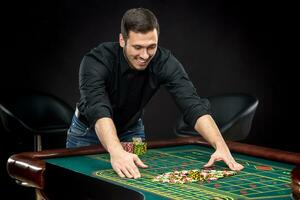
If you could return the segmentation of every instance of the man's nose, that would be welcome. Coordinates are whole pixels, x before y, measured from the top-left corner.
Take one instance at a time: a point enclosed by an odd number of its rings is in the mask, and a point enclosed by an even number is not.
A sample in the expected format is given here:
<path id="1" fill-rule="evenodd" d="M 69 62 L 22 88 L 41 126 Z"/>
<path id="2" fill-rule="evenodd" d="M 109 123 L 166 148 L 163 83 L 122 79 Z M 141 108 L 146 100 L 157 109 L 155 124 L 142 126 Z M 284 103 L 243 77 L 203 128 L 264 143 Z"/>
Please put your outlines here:
<path id="1" fill-rule="evenodd" d="M 145 60 L 147 60 L 149 58 L 149 54 L 147 50 L 148 49 L 143 49 L 140 55 L 141 58 Z"/>

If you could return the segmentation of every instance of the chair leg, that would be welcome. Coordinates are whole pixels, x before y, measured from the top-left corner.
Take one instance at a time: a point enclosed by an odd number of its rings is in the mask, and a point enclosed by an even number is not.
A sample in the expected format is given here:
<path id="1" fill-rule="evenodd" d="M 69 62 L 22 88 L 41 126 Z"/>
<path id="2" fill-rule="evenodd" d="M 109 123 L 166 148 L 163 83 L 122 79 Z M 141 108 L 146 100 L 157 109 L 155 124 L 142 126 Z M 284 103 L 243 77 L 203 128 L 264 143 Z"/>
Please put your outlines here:
<path id="1" fill-rule="evenodd" d="M 39 189 L 35 189 L 35 199 L 38 200 L 48 200 L 48 199 L 44 194 L 44 192 Z"/>
<path id="2" fill-rule="evenodd" d="M 41 136 L 39 135 L 35 135 L 34 138 L 34 151 L 41 151 L 42 149 L 42 143 Z"/>

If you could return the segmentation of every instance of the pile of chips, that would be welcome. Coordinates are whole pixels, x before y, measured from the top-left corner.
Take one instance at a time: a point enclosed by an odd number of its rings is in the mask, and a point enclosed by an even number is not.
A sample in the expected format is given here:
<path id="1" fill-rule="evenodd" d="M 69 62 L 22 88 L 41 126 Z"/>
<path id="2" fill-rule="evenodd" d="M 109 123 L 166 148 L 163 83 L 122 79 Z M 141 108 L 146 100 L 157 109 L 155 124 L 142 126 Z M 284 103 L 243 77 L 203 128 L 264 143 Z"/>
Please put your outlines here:
<path id="1" fill-rule="evenodd" d="M 222 170 L 204 169 L 198 170 L 200 169 L 195 169 L 193 170 L 184 170 L 180 171 L 168 172 L 158 176 L 154 177 L 153 181 L 167 183 L 179 183 L 181 184 L 193 182 L 198 182 L 198 181 L 202 182 L 215 180 L 229 176 L 232 176 L 238 173 L 236 171 Z"/>
<path id="2" fill-rule="evenodd" d="M 122 145 L 125 151 L 136 154 L 137 155 L 142 155 L 146 153 L 147 149 L 147 143 L 143 142 L 141 138 L 137 137 L 133 137 L 132 140 L 132 142 L 121 142 Z"/>

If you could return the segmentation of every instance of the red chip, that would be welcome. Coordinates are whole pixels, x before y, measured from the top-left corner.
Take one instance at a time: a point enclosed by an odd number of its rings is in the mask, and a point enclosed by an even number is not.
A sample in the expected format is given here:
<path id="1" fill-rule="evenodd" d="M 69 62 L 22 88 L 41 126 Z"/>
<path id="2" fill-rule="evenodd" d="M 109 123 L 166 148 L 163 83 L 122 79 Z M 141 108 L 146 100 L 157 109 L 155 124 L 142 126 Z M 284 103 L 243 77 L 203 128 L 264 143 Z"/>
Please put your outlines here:
<path id="1" fill-rule="evenodd" d="M 133 149 L 133 143 L 131 142 L 121 142 L 121 144 L 124 150 L 130 153 L 134 153 L 133 152 L 134 147 Z"/>

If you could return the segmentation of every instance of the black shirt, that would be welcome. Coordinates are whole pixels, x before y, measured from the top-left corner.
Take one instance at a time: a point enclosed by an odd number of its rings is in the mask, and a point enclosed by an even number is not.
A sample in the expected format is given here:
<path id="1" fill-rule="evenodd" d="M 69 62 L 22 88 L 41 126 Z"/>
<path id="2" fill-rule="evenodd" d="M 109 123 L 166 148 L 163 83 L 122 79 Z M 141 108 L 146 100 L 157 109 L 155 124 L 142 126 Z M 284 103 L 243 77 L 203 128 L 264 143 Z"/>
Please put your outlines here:
<path id="1" fill-rule="evenodd" d="M 185 122 L 194 127 L 197 118 L 205 114 L 210 114 L 210 106 L 208 100 L 198 96 L 194 87 L 180 62 L 172 55 L 170 51 L 158 46 L 157 52 L 144 71 L 138 71 L 131 69 L 123 53 L 123 48 L 120 47 L 119 43 L 102 43 L 85 55 L 80 65 L 79 82 L 80 93 L 81 97 L 77 105 L 80 113 L 85 116 L 90 126 L 94 126 L 97 120 L 103 117 L 108 117 L 113 119 L 118 132 L 123 132 L 137 121 L 143 114 L 143 109 L 161 85 L 164 85 L 175 100 L 177 105 L 182 112 Z"/>

